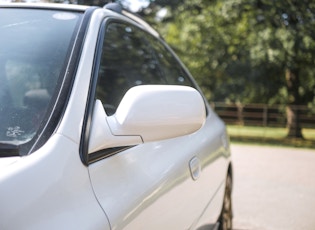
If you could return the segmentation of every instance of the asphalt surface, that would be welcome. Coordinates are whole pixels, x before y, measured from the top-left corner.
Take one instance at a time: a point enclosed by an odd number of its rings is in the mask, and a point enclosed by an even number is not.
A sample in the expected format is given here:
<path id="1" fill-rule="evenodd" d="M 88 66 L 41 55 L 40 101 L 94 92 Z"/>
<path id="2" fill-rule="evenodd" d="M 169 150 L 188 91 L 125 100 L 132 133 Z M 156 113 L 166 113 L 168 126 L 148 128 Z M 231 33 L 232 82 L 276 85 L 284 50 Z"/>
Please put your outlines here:
<path id="1" fill-rule="evenodd" d="M 233 226 L 234 230 L 315 230 L 315 150 L 309 149 L 273 147 L 245 145 L 231 145 L 234 168 L 233 207 L 234 215 Z"/>

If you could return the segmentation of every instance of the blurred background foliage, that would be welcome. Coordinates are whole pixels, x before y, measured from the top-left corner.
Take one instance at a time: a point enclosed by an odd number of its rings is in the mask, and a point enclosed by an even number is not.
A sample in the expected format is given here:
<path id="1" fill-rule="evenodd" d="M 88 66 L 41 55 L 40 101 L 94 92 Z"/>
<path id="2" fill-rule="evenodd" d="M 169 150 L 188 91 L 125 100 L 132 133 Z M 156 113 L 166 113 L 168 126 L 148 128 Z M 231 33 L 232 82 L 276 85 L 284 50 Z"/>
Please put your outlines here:
<path id="1" fill-rule="evenodd" d="M 291 104 L 315 106 L 315 58 L 315 0 L 286 0 L 282 1 L 272 0 L 171 0 L 115 0 L 126 8 L 141 16 L 158 30 L 165 39 L 172 47 L 184 62 L 203 89 L 208 99 L 214 101 L 249 103 L 284 104 Z M 107 0 L 81 0 L 80 4 L 95 5 L 105 5 Z"/>
<path id="2" fill-rule="evenodd" d="M 172 45 L 200 84 L 209 101 L 220 101 L 244 104 L 250 103 L 279 104 L 287 106 L 286 111 L 287 115 L 288 137 L 302 138 L 302 128 L 299 123 L 299 112 L 293 109 L 293 105 L 306 105 L 313 110 L 315 106 L 315 72 L 314 68 L 315 42 L 315 2 L 311 0 L 286 0 L 282 1 L 272 0 L 188 0 L 180 2 L 175 1 L 176 6 L 163 5 L 168 13 L 163 19 L 157 20 L 143 11 L 143 15 L 147 17 L 163 35 L 168 43 Z"/>
<path id="3" fill-rule="evenodd" d="M 208 100 L 221 102 L 246 104 L 250 103 L 279 104 L 287 106 L 289 114 L 293 115 L 291 119 L 297 119 L 298 115 L 290 110 L 290 105 L 306 105 L 313 111 L 315 107 L 315 70 L 314 66 L 315 44 L 315 0 L 307 0 L 206 0 L 116 0 L 126 9 L 138 14 L 151 24 L 162 35 L 184 62 L 203 90 Z M 80 0 L 82 4 L 104 5 L 107 0 Z M 297 130 L 296 137 L 302 136 L 298 128 Z M 293 121 L 293 126 L 298 126 L 298 122 Z"/>
<path id="4" fill-rule="evenodd" d="M 156 6 L 160 2 L 155 0 L 151 11 L 143 9 L 140 13 L 153 24 L 183 60 L 202 87 L 208 99 L 214 101 L 249 103 L 284 104 L 293 104 L 314 106 L 315 76 L 314 62 L 315 48 L 315 2 L 302 0 L 281 1 L 247 0 L 227 0 L 223 1 L 215 0 L 188 0 L 184 1 L 175 1 L 168 7 L 163 0 L 160 8 Z M 168 13 L 161 19 L 156 20 L 156 14 L 164 7 Z"/>

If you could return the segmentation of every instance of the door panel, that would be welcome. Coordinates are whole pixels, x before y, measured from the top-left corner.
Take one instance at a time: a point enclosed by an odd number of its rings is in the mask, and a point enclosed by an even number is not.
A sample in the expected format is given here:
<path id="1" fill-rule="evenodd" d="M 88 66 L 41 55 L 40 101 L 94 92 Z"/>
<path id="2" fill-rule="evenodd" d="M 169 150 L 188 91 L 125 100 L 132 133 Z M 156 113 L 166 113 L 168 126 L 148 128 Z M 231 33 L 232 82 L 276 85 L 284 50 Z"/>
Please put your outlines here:
<path id="1" fill-rule="evenodd" d="M 183 209 L 188 206 L 189 200 L 188 196 L 180 195 L 183 191 L 187 191 L 194 181 L 191 179 L 188 164 L 190 157 L 189 152 L 185 153 L 177 150 L 174 144 L 169 141 L 145 144 L 137 146 L 89 166 L 92 183 L 96 194 L 99 200 L 110 220 L 113 229 L 132 228 L 137 226 L 141 229 L 160 229 L 163 227 L 171 227 L 172 219 L 176 216 L 185 217 L 187 210 Z M 178 229 L 184 229 L 190 226 L 191 221 L 187 219 L 179 224 Z M 178 146 L 181 140 L 177 140 Z M 159 219 L 153 220 L 158 217 Z"/>
<path id="2" fill-rule="evenodd" d="M 111 223 L 112 229 L 190 229 L 197 221 L 224 179 L 224 171 L 226 167 L 226 161 L 224 157 L 219 157 L 223 154 L 220 146 L 220 142 L 215 139 L 209 142 L 209 137 L 217 135 L 209 133 L 209 128 L 207 125 L 195 134 L 165 141 L 143 144 L 124 151 L 95 163 L 89 166 L 91 180 L 95 193 L 108 217 Z M 200 158 L 201 169 L 200 176 L 195 181 L 192 177 L 189 162 L 195 157 Z"/>

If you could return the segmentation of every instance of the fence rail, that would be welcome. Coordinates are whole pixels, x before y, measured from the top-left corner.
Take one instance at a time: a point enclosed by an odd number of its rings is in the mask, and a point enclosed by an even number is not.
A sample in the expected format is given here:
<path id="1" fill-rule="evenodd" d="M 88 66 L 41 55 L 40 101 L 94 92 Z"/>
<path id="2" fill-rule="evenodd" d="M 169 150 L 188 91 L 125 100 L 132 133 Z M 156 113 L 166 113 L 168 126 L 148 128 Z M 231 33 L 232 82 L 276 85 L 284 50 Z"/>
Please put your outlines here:
<path id="1" fill-rule="evenodd" d="M 253 126 L 276 127 L 287 127 L 287 121 L 286 106 L 282 105 L 273 105 L 271 106 L 263 104 L 228 104 L 220 102 L 213 102 L 212 107 L 216 112 L 227 124 L 242 125 Z M 306 106 L 291 106 L 291 108 L 297 112 L 300 125 L 303 128 L 315 128 L 315 111 L 310 108 Z"/>

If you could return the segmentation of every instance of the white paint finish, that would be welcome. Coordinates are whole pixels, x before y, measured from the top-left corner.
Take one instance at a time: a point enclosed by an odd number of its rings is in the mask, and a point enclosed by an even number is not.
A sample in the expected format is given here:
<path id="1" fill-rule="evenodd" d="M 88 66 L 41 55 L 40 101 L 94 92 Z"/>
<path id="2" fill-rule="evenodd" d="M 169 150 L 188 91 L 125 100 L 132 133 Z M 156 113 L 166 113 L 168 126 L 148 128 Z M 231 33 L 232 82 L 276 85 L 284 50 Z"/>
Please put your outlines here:
<path id="1" fill-rule="evenodd" d="M 128 135 L 123 136 L 117 135 L 116 136 L 112 134 L 106 119 L 107 117 L 103 106 L 100 100 L 96 100 L 94 108 L 93 116 L 91 126 L 91 131 L 89 143 L 89 154 L 103 149 L 115 147 L 141 144 L 142 140 L 140 136 L 132 135 L 134 136 Z"/>
<path id="2" fill-rule="evenodd" d="M 225 188 L 224 183 L 224 181 L 218 189 L 216 194 L 213 198 L 208 204 L 201 217 L 192 229 L 212 229 L 217 222 L 219 217 L 219 215 L 220 213 L 212 211 L 215 210 L 221 210 L 222 206 L 222 202 L 224 195 Z"/>
<path id="3" fill-rule="evenodd" d="M 53 135 L 49 140 L 41 149 L 28 156 L 22 157 L 14 163 L 1 170 L 0 179 L 0 230 L 23 229 L 23 230 L 42 229 L 106 229 L 110 229 L 105 215 L 99 206 L 95 198 L 91 187 L 87 168 L 81 162 L 78 153 L 78 145 L 63 136 L 57 135 Z"/>
<path id="4" fill-rule="evenodd" d="M 215 115 L 208 119 L 208 124 L 194 134 L 164 141 L 142 144 L 93 164 L 89 166 L 91 179 L 96 195 L 109 218 L 113 229 L 194 229 L 200 217 L 224 180 L 227 172 L 228 159 L 223 156 L 224 148 L 222 147 L 220 133 L 224 132 L 224 127 Z M 189 162 L 195 156 L 199 157 L 201 165 L 200 177 L 194 181 L 191 177 Z M 218 217 L 222 204 L 216 204 L 211 207 L 212 215 Z M 216 195 L 222 197 L 222 188 Z"/>
<path id="5" fill-rule="evenodd" d="M 89 6 L 69 4 L 64 4 L 46 3 L 42 3 L 38 2 L 28 3 L 14 2 L 14 7 L 21 8 L 26 8 L 24 7 L 33 8 L 43 8 L 57 10 L 66 10 L 64 9 L 71 11 L 71 10 L 80 11 L 85 11 Z M 6 3 L 2 3 L 1 1 L 1 6 L 4 7 L 12 7 L 12 2 Z"/>
<path id="6" fill-rule="evenodd" d="M 98 35 L 100 25 L 105 15 L 104 11 L 100 9 L 93 13 L 90 24 L 94 26 L 89 26 L 85 39 L 85 41 L 80 60 L 76 76 L 72 90 L 68 105 L 58 131 L 72 140 L 79 143 L 81 135 L 82 126 L 85 110 L 89 86 L 92 75 L 92 70 L 94 58 L 94 52 Z"/>
<path id="7" fill-rule="evenodd" d="M 138 221 L 144 225 L 142 229 L 154 229 L 172 225 L 175 226 L 175 221 L 170 221 L 170 216 L 179 216 L 178 212 L 182 212 L 186 209 L 174 209 L 173 203 L 180 203 L 185 207 L 189 201 L 189 197 L 180 196 L 178 192 L 187 191 L 191 182 L 190 175 L 187 163 L 189 160 L 184 152 L 176 152 L 171 148 L 167 149 L 167 143 L 151 143 L 138 146 L 97 163 L 90 166 L 90 172 L 93 186 L 98 197 L 103 207 L 106 211 L 112 223 L 113 229 L 121 229 L 128 226 L 132 228 L 132 222 L 137 220 L 137 216 L 141 218 L 141 213 L 147 208 L 153 207 L 162 208 L 166 213 L 163 214 L 162 210 L 158 213 L 153 209 L 153 214 L 161 214 L 154 216 L 159 219 L 150 223 L 141 219 Z M 184 229 L 190 224 L 184 221 L 177 223 L 178 228 Z M 160 196 L 170 197 L 163 202 Z M 159 205 L 162 203 L 166 203 L 170 201 L 167 206 Z M 182 182 L 186 182 L 184 188 Z M 152 204 L 156 201 L 158 205 Z"/>
<path id="8" fill-rule="evenodd" d="M 3 157 L 1 158 L 0 159 L 0 170 L 4 169 L 5 167 L 10 165 L 14 163 L 20 159 L 20 157 Z"/>
<path id="9" fill-rule="evenodd" d="M 94 106 L 93 116 L 91 123 L 91 132 L 89 146 L 89 154 L 99 150 L 112 147 L 130 146 L 145 143 L 151 141 L 158 141 L 185 135 L 195 132 L 202 127 L 205 121 L 205 106 L 202 98 L 199 92 L 191 87 L 160 85 L 156 86 L 148 85 L 144 85 L 131 88 L 123 98 L 115 114 L 109 117 L 106 114 L 101 101 L 97 99 Z"/>
<path id="10" fill-rule="evenodd" d="M 205 107 L 204 102 L 199 92 L 191 87 L 183 86 L 157 85 L 144 85 L 133 87 L 126 93 L 118 107 L 116 113 L 112 116 L 107 118 L 111 132 L 115 135 L 134 135 L 141 136 L 144 142 L 162 140 L 192 133 L 200 129 L 205 121 Z"/>

